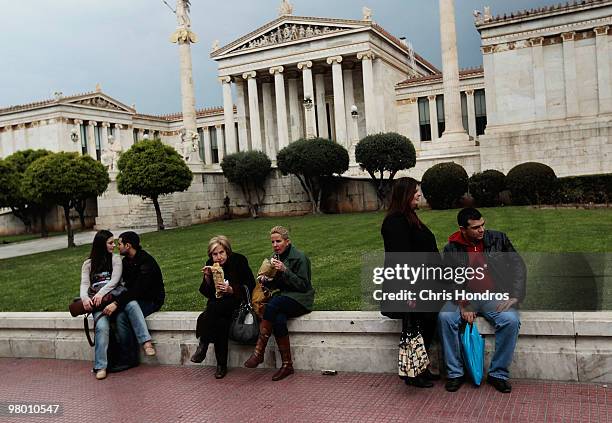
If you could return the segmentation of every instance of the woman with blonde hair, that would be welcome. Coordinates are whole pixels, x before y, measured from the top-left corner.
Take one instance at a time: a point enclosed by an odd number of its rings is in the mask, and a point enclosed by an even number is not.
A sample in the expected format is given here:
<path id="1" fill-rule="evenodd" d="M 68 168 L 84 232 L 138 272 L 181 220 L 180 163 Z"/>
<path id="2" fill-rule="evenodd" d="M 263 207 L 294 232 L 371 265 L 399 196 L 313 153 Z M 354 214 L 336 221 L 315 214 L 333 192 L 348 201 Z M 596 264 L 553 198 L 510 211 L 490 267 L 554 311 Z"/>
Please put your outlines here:
<path id="1" fill-rule="evenodd" d="M 311 268 L 310 261 L 306 255 L 291 244 L 288 230 L 281 226 L 274 226 L 270 232 L 270 236 L 273 252 L 270 263 L 276 271 L 273 278 L 269 278 L 264 275 L 258 276 L 258 280 L 267 288 L 276 293 L 266 304 L 263 318 L 260 324 L 260 334 L 253 353 L 245 363 L 245 367 L 250 368 L 256 367 L 263 362 L 264 353 L 269 339 L 273 332 L 282 360 L 282 365 L 272 377 L 272 381 L 278 381 L 294 373 L 287 324 L 287 319 L 298 317 L 310 312 L 313 306 L 315 292 L 311 283 Z"/>
<path id="2" fill-rule="evenodd" d="M 208 300 L 206 308 L 202 314 L 198 317 L 196 329 L 196 336 L 199 340 L 199 345 L 191 358 L 191 362 L 200 363 L 205 359 L 209 343 L 214 343 L 217 366 L 215 378 L 220 379 L 226 375 L 227 371 L 228 345 L 228 337 L 230 326 L 234 312 L 246 297 L 245 285 L 251 293 L 255 285 L 255 279 L 245 256 L 232 251 L 232 247 L 228 238 L 221 234 L 210 239 L 207 251 L 208 259 L 202 270 L 204 276 L 199 290 Z M 223 269 L 224 281 L 215 281 L 212 272 L 213 264 L 217 264 Z"/>

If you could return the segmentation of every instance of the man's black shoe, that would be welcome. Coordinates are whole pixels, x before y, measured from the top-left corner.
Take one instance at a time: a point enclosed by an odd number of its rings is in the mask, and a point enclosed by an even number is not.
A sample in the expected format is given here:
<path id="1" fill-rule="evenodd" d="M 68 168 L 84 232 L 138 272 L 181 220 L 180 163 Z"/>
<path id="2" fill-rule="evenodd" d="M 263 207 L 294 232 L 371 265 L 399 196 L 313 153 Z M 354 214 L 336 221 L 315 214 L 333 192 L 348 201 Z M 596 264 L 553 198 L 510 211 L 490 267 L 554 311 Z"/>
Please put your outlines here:
<path id="1" fill-rule="evenodd" d="M 432 382 L 424 377 L 423 375 L 419 375 L 415 377 L 406 377 L 403 381 L 407 384 L 405 385 L 413 386 L 421 388 L 430 388 L 434 386 Z"/>
<path id="2" fill-rule="evenodd" d="M 217 379 L 221 379 L 226 376 L 227 372 L 227 366 L 218 365 L 216 370 L 215 377 Z"/>
<path id="3" fill-rule="evenodd" d="M 487 376 L 487 382 L 500 392 L 505 393 L 510 393 L 512 389 L 512 387 L 509 381 L 507 380 L 491 376 Z"/>
<path id="4" fill-rule="evenodd" d="M 464 381 L 463 377 L 458 377 L 456 378 L 448 378 L 446 383 L 445 386 L 446 391 L 451 392 L 456 392 L 461 387 L 464 382 Z"/>
<path id="5" fill-rule="evenodd" d="M 206 357 L 208 346 L 201 343 L 200 342 L 196 350 L 192 356 L 191 356 L 190 360 L 195 363 L 201 363 Z"/>

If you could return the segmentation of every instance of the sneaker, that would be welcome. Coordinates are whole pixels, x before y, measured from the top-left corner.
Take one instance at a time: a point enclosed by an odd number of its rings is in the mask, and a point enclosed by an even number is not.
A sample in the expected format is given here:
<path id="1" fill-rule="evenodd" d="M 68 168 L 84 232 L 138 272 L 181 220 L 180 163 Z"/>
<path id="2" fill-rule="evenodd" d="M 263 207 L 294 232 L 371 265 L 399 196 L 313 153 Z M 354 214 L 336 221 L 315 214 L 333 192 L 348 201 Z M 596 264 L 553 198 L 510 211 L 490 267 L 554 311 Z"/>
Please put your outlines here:
<path id="1" fill-rule="evenodd" d="M 456 392 L 461 387 L 464 382 L 464 381 L 463 377 L 458 377 L 456 378 L 448 378 L 446 383 L 445 386 L 446 391 L 451 392 Z"/>
<path id="2" fill-rule="evenodd" d="M 99 380 L 105 379 L 107 375 L 107 373 L 106 369 L 99 369 L 101 370 L 97 370 L 95 374 L 96 379 Z"/>
<path id="3" fill-rule="evenodd" d="M 154 348 L 152 343 L 150 342 L 152 341 L 148 341 L 143 344 L 143 349 L 146 356 L 155 356 L 156 354 L 155 348 Z"/>
<path id="4" fill-rule="evenodd" d="M 509 381 L 510 380 L 507 380 L 491 376 L 487 376 L 487 382 L 491 385 L 498 391 L 504 393 L 510 393 L 512 389 L 512 387 Z"/>

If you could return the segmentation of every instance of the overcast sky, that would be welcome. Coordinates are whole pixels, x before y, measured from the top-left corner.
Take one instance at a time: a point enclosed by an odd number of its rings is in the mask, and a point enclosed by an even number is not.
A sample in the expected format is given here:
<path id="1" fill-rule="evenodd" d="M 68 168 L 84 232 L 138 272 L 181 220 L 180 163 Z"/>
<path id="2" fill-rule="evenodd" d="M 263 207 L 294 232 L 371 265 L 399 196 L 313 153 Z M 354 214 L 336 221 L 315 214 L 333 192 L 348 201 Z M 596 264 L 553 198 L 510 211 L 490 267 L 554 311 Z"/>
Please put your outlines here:
<path id="1" fill-rule="evenodd" d="M 128 105 L 135 103 L 139 112 L 155 114 L 179 112 L 181 108 L 178 54 L 177 46 L 168 41 L 176 26 L 176 17 L 161 0 L 27 0 L 15 1 L 1 0 L 0 6 L 0 107 L 31 102 L 52 97 L 56 90 L 68 95 L 94 90 L 96 83 L 100 83 L 104 92 Z M 200 40 L 192 46 L 193 67 L 197 108 L 222 105 L 222 92 L 216 77 L 216 63 L 208 57 L 212 43 L 217 38 L 222 46 L 276 18 L 280 0 L 191 0 L 192 28 Z M 367 5 L 373 10 L 373 20 L 397 37 L 405 36 L 425 59 L 440 67 L 438 0 L 292 0 L 294 15 L 360 19 L 362 6 Z M 460 67 L 481 66 L 480 39 L 473 23 L 472 11 L 490 5 L 494 15 L 557 3 L 549 0 L 456 0 L 456 13 Z M 167 0 L 174 8 L 176 0 Z"/>

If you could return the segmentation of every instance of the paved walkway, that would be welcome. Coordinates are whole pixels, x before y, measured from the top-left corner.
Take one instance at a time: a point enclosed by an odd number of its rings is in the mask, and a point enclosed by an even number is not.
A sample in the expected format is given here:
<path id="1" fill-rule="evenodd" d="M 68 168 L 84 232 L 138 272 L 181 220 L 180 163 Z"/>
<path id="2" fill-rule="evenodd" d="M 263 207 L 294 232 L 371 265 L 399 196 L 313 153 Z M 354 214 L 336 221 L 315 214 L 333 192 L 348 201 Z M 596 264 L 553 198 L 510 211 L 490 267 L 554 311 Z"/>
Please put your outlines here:
<path id="1" fill-rule="evenodd" d="M 21 242 L 12 243 L 0 246 L 0 259 L 3 259 L 62 249 L 67 248 L 67 235 L 58 235 L 52 237 L 35 239 Z M 75 233 L 74 240 L 76 245 L 90 244 L 93 240 L 96 231 L 88 231 Z M 154 232 L 157 228 L 140 228 L 138 229 L 122 229 L 110 230 L 116 236 L 125 231 L 132 230 L 138 233 Z"/>
<path id="2" fill-rule="evenodd" d="M 225 379 L 215 380 L 213 367 L 187 366 L 142 366 L 117 374 L 110 374 L 106 380 L 96 381 L 90 371 L 91 363 L 80 361 L 0 358 L 0 403 L 46 403 L 61 404 L 63 415 L 54 417 L 9 417 L 0 414 L 1 422 L 59 421 L 64 422 L 301 422 L 397 422 L 612 422 L 612 392 L 603 385 L 516 380 L 512 394 L 502 394 L 487 385 L 477 389 L 465 384 L 457 393 L 447 393 L 439 381 L 433 389 L 420 389 L 405 386 L 395 375 L 344 373 L 335 376 L 326 376 L 313 372 L 299 372 L 280 382 L 271 382 L 272 370 L 231 369 Z"/>

